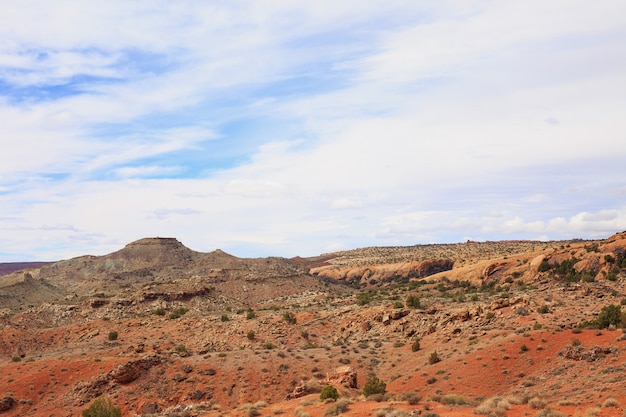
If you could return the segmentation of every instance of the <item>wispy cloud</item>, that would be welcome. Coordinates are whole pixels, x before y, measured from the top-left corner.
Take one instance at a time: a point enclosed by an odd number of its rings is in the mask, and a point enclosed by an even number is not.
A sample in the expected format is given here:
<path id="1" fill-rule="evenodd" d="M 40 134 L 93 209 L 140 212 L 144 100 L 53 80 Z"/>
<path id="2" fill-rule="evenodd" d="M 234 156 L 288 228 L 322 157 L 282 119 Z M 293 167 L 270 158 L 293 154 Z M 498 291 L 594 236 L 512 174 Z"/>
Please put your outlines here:
<path id="1" fill-rule="evenodd" d="M 53 259 L 114 250 L 131 240 L 147 236 L 175 236 L 196 250 L 226 249 L 240 256 L 313 255 L 332 249 L 385 244 L 458 241 L 467 239 L 600 237 L 626 228 L 623 164 L 626 150 L 623 97 L 626 93 L 626 6 L 618 0 L 599 1 L 463 2 L 452 1 L 286 2 L 113 2 L 98 3 L 63 1 L 4 5 L 0 22 L 0 121 L 3 127 L 0 175 L 0 260 Z"/>

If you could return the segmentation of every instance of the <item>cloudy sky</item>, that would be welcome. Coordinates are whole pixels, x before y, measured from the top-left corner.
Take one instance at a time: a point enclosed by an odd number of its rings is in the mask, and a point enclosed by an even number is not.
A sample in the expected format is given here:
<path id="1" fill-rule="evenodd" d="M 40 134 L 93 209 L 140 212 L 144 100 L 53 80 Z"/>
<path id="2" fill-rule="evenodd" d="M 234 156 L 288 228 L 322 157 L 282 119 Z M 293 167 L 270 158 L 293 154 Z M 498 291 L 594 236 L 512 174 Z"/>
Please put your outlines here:
<path id="1" fill-rule="evenodd" d="M 313 255 L 355 247 L 458 242 L 468 240 L 602 238 L 626 229 L 626 1 L 614 0 L 447 1 L 443 0 L 161 1 L 0 1 L 0 261 L 51 260 L 112 252 L 141 237 L 172 236 L 196 251 L 224 250 L 241 257 Z"/>

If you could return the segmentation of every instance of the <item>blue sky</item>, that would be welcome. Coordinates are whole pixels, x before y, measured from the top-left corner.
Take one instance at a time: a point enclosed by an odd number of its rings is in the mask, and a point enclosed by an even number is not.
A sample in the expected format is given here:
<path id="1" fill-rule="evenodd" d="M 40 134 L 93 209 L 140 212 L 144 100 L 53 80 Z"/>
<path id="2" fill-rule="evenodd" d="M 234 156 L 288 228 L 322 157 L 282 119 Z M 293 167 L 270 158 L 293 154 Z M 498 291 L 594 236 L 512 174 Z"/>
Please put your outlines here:
<path id="1" fill-rule="evenodd" d="M 626 229 L 626 2 L 618 0 L 582 1 L 369 1 L 229 1 L 119 1 L 3 2 L 0 17 L 0 261 L 51 260 L 113 252 L 139 237 L 172 236 L 199 252 L 220 248 L 239 257 L 310 255 L 356 247 L 458 242 L 468 240 L 602 238 Z"/>

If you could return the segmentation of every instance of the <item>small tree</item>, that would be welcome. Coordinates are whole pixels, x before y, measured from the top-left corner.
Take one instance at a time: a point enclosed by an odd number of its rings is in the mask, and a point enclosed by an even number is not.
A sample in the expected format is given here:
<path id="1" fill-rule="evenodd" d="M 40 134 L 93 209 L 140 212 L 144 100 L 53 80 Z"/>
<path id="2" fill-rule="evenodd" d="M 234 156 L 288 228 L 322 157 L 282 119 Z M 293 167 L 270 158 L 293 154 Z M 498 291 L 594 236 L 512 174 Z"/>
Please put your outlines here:
<path id="1" fill-rule="evenodd" d="M 420 308 L 421 306 L 421 302 L 420 297 L 415 294 L 411 294 L 406 298 L 406 303 L 407 307 L 414 308 Z"/>
<path id="2" fill-rule="evenodd" d="M 320 400 L 323 401 L 329 398 L 336 400 L 339 398 L 339 394 L 336 388 L 330 385 L 323 387 L 320 396 Z"/>
<path id="3" fill-rule="evenodd" d="M 618 328 L 622 323 L 622 319 L 621 306 L 612 304 L 602 308 L 600 312 L 596 321 L 598 327 L 602 329 L 614 325 Z"/>
<path id="4" fill-rule="evenodd" d="M 382 381 L 376 376 L 373 376 L 368 379 L 363 389 L 363 395 L 368 398 L 370 395 L 379 394 L 384 395 L 386 392 L 386 383 Z"/>
<path id="5" fill-rule="evenodd" d="M 92 403 L 88 409 L 82 411 L 82 417 L 122 417 L 121 410 L 113 405 L 112 401 L 108 398 L 103 397 L 99 397 Z"/>

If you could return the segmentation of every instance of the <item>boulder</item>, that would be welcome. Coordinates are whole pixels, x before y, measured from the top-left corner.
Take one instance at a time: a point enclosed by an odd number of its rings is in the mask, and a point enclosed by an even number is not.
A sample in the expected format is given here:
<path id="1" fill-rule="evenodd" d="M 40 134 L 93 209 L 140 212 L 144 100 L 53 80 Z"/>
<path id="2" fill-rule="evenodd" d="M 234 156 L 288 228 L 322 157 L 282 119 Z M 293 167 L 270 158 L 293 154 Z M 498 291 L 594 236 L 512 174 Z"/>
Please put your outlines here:
<path id="1" fill-rule="evenodd" d="M 10 397 L 5 397 L 1 399 L 0 400 L 0 412 L 3 412 L 11 410 L 17 403 L 17 402 L 14 398 Z"/>
<path id="2" fill-rule="evenodd" d="M 339 385 L 343 386 L 347 388 L 357 388 L 357 376 L 356 372 L 353 367 L 347 366 L 337 367 L 334 371 L 327 373 L 327 382 L 331 385 Z"/>
<path id="3" fill-rule="evenodd" d="M 119 365 L 111 371 L 110 376 L 116 382 L 122 384 L 127 384 L 139 378 L 142 374 L 142 373 L 161 362 L 161 358 L 155 354 L 139 360 L 127 362 Z"/>

